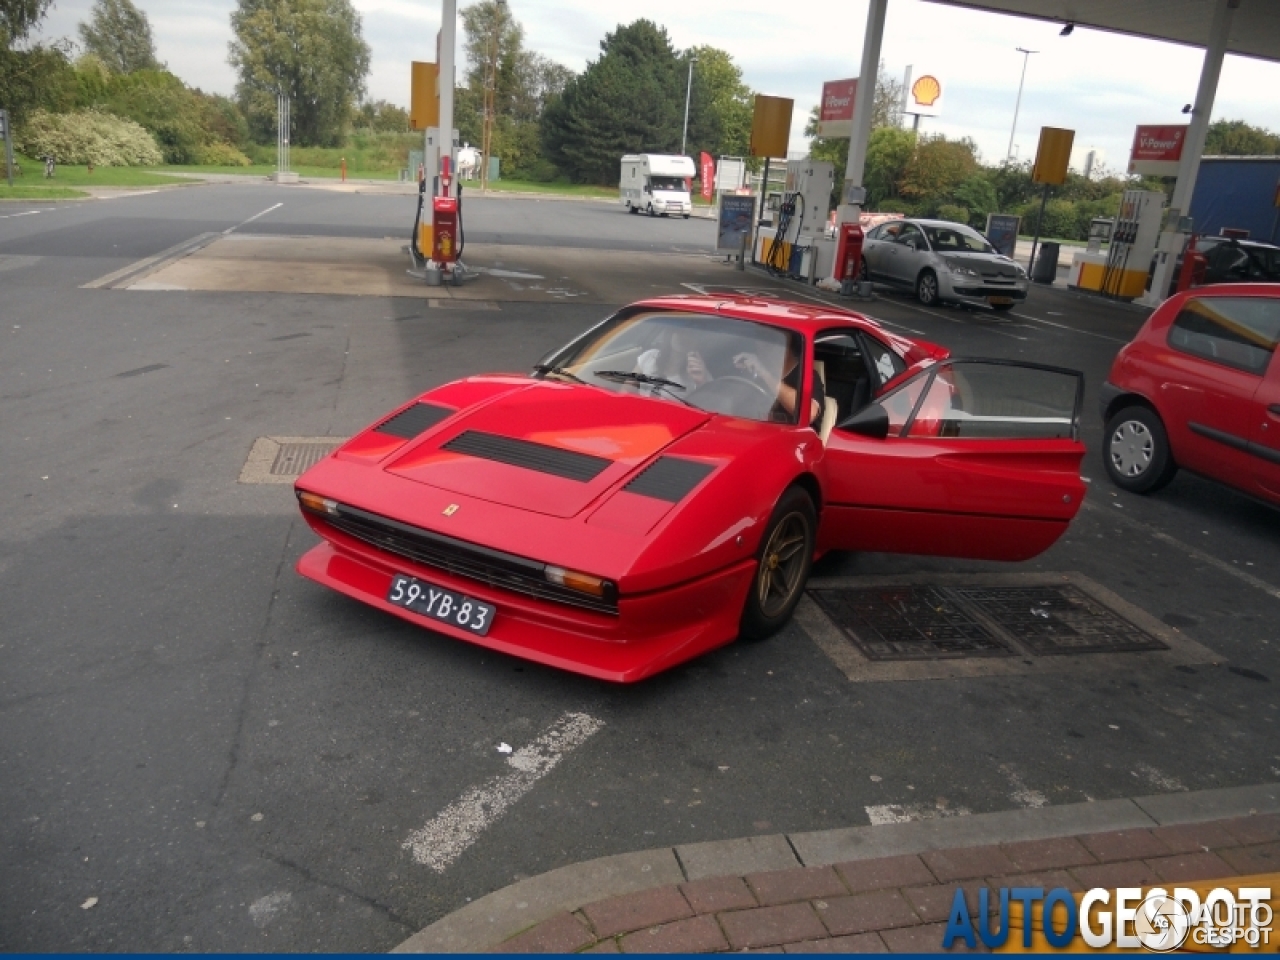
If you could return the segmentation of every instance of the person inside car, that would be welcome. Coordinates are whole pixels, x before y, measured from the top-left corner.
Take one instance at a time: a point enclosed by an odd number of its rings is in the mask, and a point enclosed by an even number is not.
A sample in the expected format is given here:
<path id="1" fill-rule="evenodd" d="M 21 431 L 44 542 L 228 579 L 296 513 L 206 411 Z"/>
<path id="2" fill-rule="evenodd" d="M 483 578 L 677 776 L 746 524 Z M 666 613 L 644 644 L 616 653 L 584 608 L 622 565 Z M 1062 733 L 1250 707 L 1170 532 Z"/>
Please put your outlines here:
<path id="1" fill-rule="evenodd" d="M 635 372 L 672 381 L 692 390 L 714 379 L 709 371 L 701 350 L 689 331 L 673 327 L 667 327 L 662 330 L 657 344 L 636 357 Z"/>
<path id="2" fill-rule="evenodd" d="M 795 349 L 794 341 L 788 339 L 783 365 L 784 375 L 779 379 L 763 365 L 756 353 L 746 352 L 738 354 L 732 359 L 736 368 L 761 384 L 775 396 L 774 414 L 770 419 L 790 421 L 795 418 L 800 396 L 799 356 Z M 816 429 L 821 420 L 825 399 L 822 380 L 815 369 L 812 376 L 813 394 L 810 401 L 808 423 Z"/>

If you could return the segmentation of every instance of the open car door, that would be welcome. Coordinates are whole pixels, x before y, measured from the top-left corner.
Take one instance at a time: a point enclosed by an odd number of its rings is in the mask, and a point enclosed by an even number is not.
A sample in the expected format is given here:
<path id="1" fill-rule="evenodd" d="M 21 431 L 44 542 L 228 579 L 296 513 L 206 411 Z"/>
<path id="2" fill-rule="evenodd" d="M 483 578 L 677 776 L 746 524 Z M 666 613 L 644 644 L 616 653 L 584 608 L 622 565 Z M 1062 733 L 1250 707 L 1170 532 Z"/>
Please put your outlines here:
<path id="1" fill-rule="evenodd" d="M 825 494 L 818 548 L 917 554 L 1011 561 L 1032 558 L 1057 541 L 1079 509 L 1085 489 L 1078 471 L 1085 449 L 1077 437 L 1084 375 L 1067 369 L 1000 360 L 947 360 L 927 369 L 840 424 L 831 432 L 823 462 Z"/>

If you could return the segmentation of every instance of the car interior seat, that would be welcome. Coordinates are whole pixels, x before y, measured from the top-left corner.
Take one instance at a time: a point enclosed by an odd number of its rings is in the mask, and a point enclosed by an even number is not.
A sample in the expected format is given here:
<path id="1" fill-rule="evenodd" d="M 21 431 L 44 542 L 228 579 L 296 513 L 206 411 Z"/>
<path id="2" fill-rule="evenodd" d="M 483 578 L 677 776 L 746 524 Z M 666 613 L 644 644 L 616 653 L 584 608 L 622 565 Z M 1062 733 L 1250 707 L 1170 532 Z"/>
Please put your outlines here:
<path id="1" fill-rule="evenodd" d="M 814 361 L 815 376 L 823 383 L 824 391 L 824 405 L 821 415 L 819 434 L 821 441 L 825 445 L 838 418 L 839 408 L 838 401 L 833 397 L 825 394 L 826 385 L 825 366 L 824 361 Z"/>

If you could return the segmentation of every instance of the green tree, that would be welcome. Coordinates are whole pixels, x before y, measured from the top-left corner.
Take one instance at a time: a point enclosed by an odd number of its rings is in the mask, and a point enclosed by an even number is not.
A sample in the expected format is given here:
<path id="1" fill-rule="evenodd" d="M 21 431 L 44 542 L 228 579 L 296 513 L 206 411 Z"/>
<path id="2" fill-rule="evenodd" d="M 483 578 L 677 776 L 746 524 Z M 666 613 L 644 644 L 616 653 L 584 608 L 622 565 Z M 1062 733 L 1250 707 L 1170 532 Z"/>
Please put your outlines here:
<path id="1" fill-rule="evenodd" d="M 29 34 L 43 19 L 49 9 L 53 4 L 53 0 L 0 0 L 0 48 L 7 50 L 14 43 L 26 39 Z"/>
<path id="2" fill-rule="evenodd" d="M 690 56 L 695 58 L 690 91 L 690 109 L 687 152 L 694 155 L 704 150 L 712 156 L 744 156 L 749 148 L 754 93 L 742 78 L 742 72 L 726 50 L 704 45 L 692 48 L 685 55 L 685 70 Z"/>
<path id="3" fill-rule="evenodd" d="M 115 73 L 129 73 L 144 69 L 159 69 L 150 23 L 146 15 L 130 0 L 95 0 L 89 23 L 81 22 L 78 27 L 85 50 L 97 56 L 106 67 Z"/>
<path id="4" fill-rule="evenodd" d="M 354 118 L 354 123 L 358 128 L 376 133 L 401 133 L 409 131 L 409 116 L 406 110 L 385 100 L 375 100 L 362 103 Z"/>
<path id="5" fill-rule="evenodd" d="M 916 204 L 917 213 L 928 214 L 935 212 L 940 205 L 947 202 L 956 188 L 979 171 L 976 145 L 969 137 L 951 141 L 944 134 L 920 137 L 914 154 L 904 170 L 898 184 L 899 194 Z"/>
<path id="6" fill-rule="evenodd" d="M 235 39 L 230 42 L 229 62 L 238 71 L 237 98 L 248 119 L 252 134 L 262 142 L 269 142 L 276 130 L 276 97 L 284 93 L 291 101 L 291 141 L 298 146 L 336 146 L 342 141 L 369 71 L 370 51 L 362 36 L 361 18 L 348 0 L 240 0 L 230 19 Z"/>
<path id="7" fill-rule="evenodd" d="M 1219 120 L 1210 124 L 1207 131 L 1204 153 L 1208 155 L 1258 156 L 1280 154 L 1280 136 L 1267 129 L 1250 125 L 1242 120 Z"/>
<path id="8" fill-rule="evenodd" d="M 601 44 L 602 56 L 588 64 L 586 71 L 569 82 L 562 95 L 551 102 L 543 113 L 542 140 L 549 158 L 576 181 L 603 184 L 617 182 L 619 157 L 634 152 L 674 153 L 679 149 L 683 118 L 687 62 L 679 59 L 665 29 L 643 18 L 607 34 Z"/>
<path id="9" fill-rule="evenodd" d="M 455 118 L 461 139 L 478 147 L 483 144 L 486 85 L 492 83 L 493 90 L 490 154 L 499 157 L 506 175 L 551 179 L 554 175 L 542 159 L 539 125 L 546 104 L 561 92 L 573 74 L 568 68 L 524 47 L 524 32 L 507 3 L 482 0 L 461 10 L 464 34 L 463 49 L 467 66 L 463 86 L 457 91 Z"/>
<path id="10" fill-rule="evenodd" d="M 75 91 L 75 76 L 69 59 L 70 41 L 57 41 L 51 44 L 25 43 L 21 49 L 15 49 L 15 45 L 23 42 L 40 23 L 52 4 L 52 0 L 0 0 L 0 101 L 16 122 L 20 122 L 32 111 L 39 109 L 58 111 L 70 109 L 74 105 Z"/>

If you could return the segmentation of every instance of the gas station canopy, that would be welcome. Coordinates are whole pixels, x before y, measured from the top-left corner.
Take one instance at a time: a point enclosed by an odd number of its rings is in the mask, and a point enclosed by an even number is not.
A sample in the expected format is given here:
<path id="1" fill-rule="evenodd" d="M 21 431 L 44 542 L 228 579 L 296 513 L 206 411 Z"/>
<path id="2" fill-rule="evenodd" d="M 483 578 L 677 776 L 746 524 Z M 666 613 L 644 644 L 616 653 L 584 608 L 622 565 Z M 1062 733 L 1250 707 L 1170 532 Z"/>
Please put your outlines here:
<path id="1" fill-rule="evenodd" d="M 1209 35 L 1215 4 L 1207 0 L 930 0 L 952 6 L 1056 22 L 1203 48 Z M 1272 0 L 1244 0 L 1234 11 L 1226 43 L 1226 52 L 1271 61 L 1280 61 L 1280 4 Z"/>

